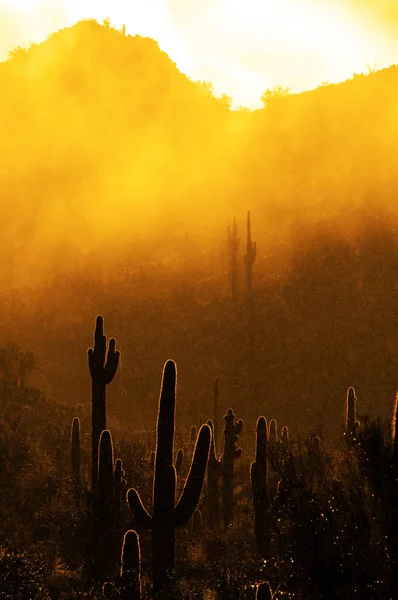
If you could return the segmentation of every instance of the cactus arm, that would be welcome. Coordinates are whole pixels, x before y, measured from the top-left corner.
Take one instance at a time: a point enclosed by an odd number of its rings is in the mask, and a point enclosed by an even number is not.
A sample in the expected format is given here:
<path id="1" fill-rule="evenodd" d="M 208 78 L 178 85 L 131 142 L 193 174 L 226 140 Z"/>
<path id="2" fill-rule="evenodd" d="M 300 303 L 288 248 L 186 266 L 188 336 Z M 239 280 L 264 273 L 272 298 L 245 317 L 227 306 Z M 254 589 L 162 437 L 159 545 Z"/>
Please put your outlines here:
<path id="1" fill-rule="evenodd" d="M 175 508 L 174 518 L 176 526 L 186 524 L 192 516 L 198 503 L 202 488 L 206 469 L 211 440 L 211 431 L 209 425 L 203 425 L 200 430 L 189 474 L 186 481 L 185 485 L 179 500 Z"/>
<path id="2" fill-rule="evenodd" d="M 105 365 L 104 368 L 105 381 L 107 385 L 112 381 L 114 377 L 118 367 L 120 356 L 120 352 L 116 350 L 116 342 L 114 338 L 110 338 L 109 347 Z"/>
<path id="3" fill-rule="evenodd" d="M 127 493 L 127 500 L 131 511 L 138 524 L 144 528 L 148 530 L 152 529 L 153 520 L 152 518 L 145 508 L 138 492 L 134 488 L 130 488 Z"/>

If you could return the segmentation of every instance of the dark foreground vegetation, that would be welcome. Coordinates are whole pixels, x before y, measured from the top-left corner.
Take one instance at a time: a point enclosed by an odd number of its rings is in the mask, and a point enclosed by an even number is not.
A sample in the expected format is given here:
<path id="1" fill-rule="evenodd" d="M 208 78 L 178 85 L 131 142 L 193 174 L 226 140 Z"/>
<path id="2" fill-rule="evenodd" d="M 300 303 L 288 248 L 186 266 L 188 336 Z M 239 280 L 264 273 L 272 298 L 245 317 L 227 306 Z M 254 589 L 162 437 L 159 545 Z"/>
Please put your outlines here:
<path id="1" fill-rule="evenodd" d="M 39 391 L 26 385 L 27 365 L 33 367 L 32 356 L 9 344 L 1 352 L 2 389 L 1 394 L 1 535 L 0 586 L 1 598 L 118 598 L 136 600 L 143 598 L 219 599 L 238 598 L 296 598 L 306 600 L 318 598 L 394 599 L 398 597 L 398 445 L 395 403 L 389 424 L 365 415 L 357 417 L 357 399 L 353 388 L 348 389 L 346 401 L 341 400 L 341 412 L 345 417 L 345 428 L 333 442 L 310 432 L 293 438 L 287 424 L 282 427 L 270 415 L 260 416 L 242 451 L 238 439 L 247 424 L 235 417 L 232 409 L 221 405 L 216 379 L 211 410 L 190 428 L 176 426 L 176 394 L 177 374 L 175 362 L 168 360 L 163 371 L 156 430 L 107 430 L 106 391 L 118 369 L 120 356 L 113 338 L 108 343 L 103 330 L 103 318 L 98 316 L 88 362 L 92 381 L 92 406 L 67 406 L 48 402 Z"/>

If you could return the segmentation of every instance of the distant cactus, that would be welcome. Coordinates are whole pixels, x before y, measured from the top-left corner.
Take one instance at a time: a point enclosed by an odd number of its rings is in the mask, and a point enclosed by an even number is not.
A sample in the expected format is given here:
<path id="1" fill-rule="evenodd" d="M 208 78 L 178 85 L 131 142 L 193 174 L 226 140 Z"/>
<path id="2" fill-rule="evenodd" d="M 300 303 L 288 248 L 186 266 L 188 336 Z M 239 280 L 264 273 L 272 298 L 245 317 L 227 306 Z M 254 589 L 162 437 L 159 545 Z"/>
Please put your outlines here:
<path id="1" fill-rule="evenodd" d="M 195 443 L 196 442 L 197 434 L 197 430 L 195 425 L 194 424 L 191 428 L 190 433 L 190 441 L 191 443 Z"/>
<path id="2" fill-rule="evenodd" d="M 347 392 L 346 403 L 346 424 L 345 431 L 346 437 L 348 442 L 351 442 L 355 439 L 359 425 L 359 423 L 356 419 L 356 408 L 357 400 L 354 388 L 350 387 Z"/>
<path id="3" fill-rule="evenodd" d="M 288 445 L 289 437 L 289 431 L 287 426 L 283 426 L 281 434 L 282 446 L 285 448 L 283 449 L 287 449 Z"/>
<path id="4" fill-rule="evenodd" d="M 73 479 L 76 484 L 80 484 L 80 421 L 78 417 L 75 417 L 72 422 L 71 437 L 71 459 L 72 475 Z"/>
<path id="5" fill-rule="evenodd" d="M 139 538 L 137 533 L 132 530 L 128 530 L 124 536 L 121 557 L 121 565 L 118 589 L 113 584 L 108 582 L 103 585 L 103 595 L 108 600 L 116 598 L 123 600 L 141 600 L 141 562 Z"/>
<path id="6" fill-rule="evenodd" d="M 240 243 L 240 239 L 238 235 L 238 230 L 236 218 L 234 216 L 233 220 L 232 229 L 228 226 L 228 245 L 230 265 L 231 296 L 233 301 L 236 301 L 238 295 L 237 291 L 238 269 L 238 252 Z"/>
<path id="7" fill-rule="evenodd" d="M 224 528 L 227 529 L 232 520 L 233 514 L 233 491 L 234 469 L 234 461 L 241 456 L 242 449 L 235 446 L 243 426 L 243 420 L 234 421 L 235 417 L 230 407 L 224 417 L 225 422 L 224 437 L 224 450 L 222 460 L 222 489 L 223 511 Z"/>
<path id="8" fill-rule="evenodd" d="M 245 256 L 244 260 L 246 267 L 247 294 L 250 296 L 252 289 L 252 273 L 253 267 L 256 257 L 256 242 L 253 242 L 251 238 L 251 228 L 250 211 L 248 211 L 247 216 L 247 247 Z"/>
<path id="9" fill-rule="evenodd" d="M 270 446 L 272 446 L 276 444 L 278 440 L 277 429 L 277 424 L 275 419 L 271 419 L 271 420 L 269 424 L 269 440 Z"/>
<path id="10" fill-rule="evenodd" d="M 219 482 L 222 470 L 222 461 L 217 459 L 216 448 L 216 442 L 214 434 L 214 425 L 212 421 L 208 419 L 207 424 L 210 428 L 212 432 L 212 436 L 207 469 L 207 501 L 210 527 L 217 528 L 219 524 Z"/>
<path id="11" fill-rule="evenodd" d="M 192 519 L 192 530 L 197 533 L 198 532 L 202 529 L 202 514 L 200 510 L 199 509 L 195 509 Z"/>
<path id="12" fill-rule="evenodd" d="M 72 477 L 74 492 L 75 500 L 78 505 L 81 499 L 81 483 L 80 450 L 80 421 L 78 417 L 74 417 L 72 424 L 70 441 L 71 451 L 71 465 Z"/>
<path id="13" fill-rule="evenodd" d="M 177 476 L 178 476 L 181 474 L 182 466 L 184 459 L 184 453 L 183 449 L 180 448 L 177 453 L 175 461 L 175 468 Z"/>
<path id="14" fill-rule="evenodd" d="M 263 557 L 267 555 L 269 548 L 269 535 L 267 529 L 267 519 L 269 507 L 269 502 L 267 484 L 268 451 L 267 428 L 267 423 L 265 417 L 259 417 L 257 421 L 256 432 L 256 449 L 255 460 L 251 465 L 251 476 L 252 492 L 255 522 L 255 535 L 257 551 Z"/>
<path id="15" fill-rule="evenodd" d="M 118 367 L 120 352 L 115 350 L 116 344 L 115 340 L 112 338 L 109 343 L 109 347 L 107 352 L 106 337 L 103 332 L 103 320 L 102 316 L 98 316 L 96 320 L 96 325 L 94 335 L 94 348 L 88 349 L 88 360 L 89 368 L 92 380 L 92 491 L 95 496 L 97 477 L 98 452 L 100 436 L 102 431 L 106 430 L 106 385 L 110 383 L 114 377 Z"/>
<path id="16" fill-rule="evenodd" d="M 135 519 L 142 527 L 152 530 L 152 576 L 154 597 L 163 599 L 174 597 L 174 564 L 175 542 L 175 527 L 186 524 L 191 518 L 195 510 L 201 493 L 207 462 L 211 438 L 210 428 L 206 425 L 201 426 L 190 469 L 184 488 L 176 505 L 175 502 L 176 478 L 175 468 L 173 464 L 173 445 L 175 421 L 176 373 L 176 364 L 172 361 L 168 361 L 164 367 L 159 404 L 157 428 L 157 439 L 153 493 L 153 512 L 151 516 L 144 507 L 138 492 L 134 489 L 128 490 L 128 502 Z"/>

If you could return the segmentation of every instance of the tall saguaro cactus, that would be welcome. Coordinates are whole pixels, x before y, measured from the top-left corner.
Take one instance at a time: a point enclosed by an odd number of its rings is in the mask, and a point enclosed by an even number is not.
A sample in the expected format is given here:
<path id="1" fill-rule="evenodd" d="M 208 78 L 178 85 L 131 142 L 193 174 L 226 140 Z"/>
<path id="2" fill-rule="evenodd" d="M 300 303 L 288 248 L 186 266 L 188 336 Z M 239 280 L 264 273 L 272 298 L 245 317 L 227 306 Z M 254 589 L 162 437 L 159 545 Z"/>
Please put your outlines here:
<path id="1" fill-rule="evenodd" d="M 232 229 L 228 226 L 228 244 L 230 263 L 230 270 L 231 292 L 232 300 L 235 301 L 237 300 L 237 284 L 238 262 L 238 251 L 240 243 L 240 239 L 238 235 L 238 230 L 236 218 L 234 216 L 233 220 Z"/>
<path id="2" fill-rule="evenodd" d="M 256 242 L 253 242 L 251 238 L 251 226 L 250 211 L 248 211 L 247 216 L 247 246 L 245 255 L 244 260 L 246 267 L 246 275 L 247 293 L 250 298 L 252 288 L 252 273 L 253 267 L 256 257 Z"/>
<path id="3" fill-rule="evenodd" d="M 88 363 L 92 381 L 92 491 L 95 496 L 96 491 L 98 458 L 98 449 L 101 432 L 106 429 L 106 385 L 110 383 L 114 377 L 118 367 L 120 354 L 116 349 L 116 342 L 114 338 L 110 339 L 108 351 L 107 346 L 106 337 L 103 332 L 103 316 L 97 316 L 94 337 L 94 348 L 88 349 Z"/>
<path id="4" fill-rule="evenodd" d="M 175 536 L 175 527 L 185 525 L 193 515 L 201 494 L 211 439 L 211 432 L 208 425 L 203 425 L 200 430 L 188 476 L 179 500 L 175 504 L 176 484 L 176 472 L 173 463 L 173 447 L 175 420 L 176 378 L 176 364 L 170 360 L 164 366 L 159 404 L 157 426 L 157 440 L 155 462 L 155 468 L 152 505 L 153 504 L 152 516 L 145 508 L 137 491 L 133 489 L 128 490 L 128 502 L 131 510 L 137 522 L 143 527 L 152 531 L 152 575 L 154 598 L 174 598 L 173 585 L 174 576 Z"/>
<path id="5" fill-rule="evenodd" d="M 255 535 L 257 551 L 263 557 L 266 555 L 268 547 L 266 526 L 268 506 L 267 474 L 268 452 L 267 420 L 263 417 L 259 417 L 257 421 L 256 432 L 256 449 L 255 460 L 251 465 L 251 476 L 252 492 L 255 522 Z"/>
<path id="6" fill-rule="evenodd" d="M 243 426 L 243 420 L 241 419 L 235 423 L 235 417 L 230 407 L 224 417 L 225 421 L 224 438 L 224 448 L 222 460 L 222 490 L 223 510 L 224 528 L 227 529 L 232 520 L 233 514 L 233 491 L 234 469 L 234 461 L 241 456 L 242 449 L 235 446 Z"/>

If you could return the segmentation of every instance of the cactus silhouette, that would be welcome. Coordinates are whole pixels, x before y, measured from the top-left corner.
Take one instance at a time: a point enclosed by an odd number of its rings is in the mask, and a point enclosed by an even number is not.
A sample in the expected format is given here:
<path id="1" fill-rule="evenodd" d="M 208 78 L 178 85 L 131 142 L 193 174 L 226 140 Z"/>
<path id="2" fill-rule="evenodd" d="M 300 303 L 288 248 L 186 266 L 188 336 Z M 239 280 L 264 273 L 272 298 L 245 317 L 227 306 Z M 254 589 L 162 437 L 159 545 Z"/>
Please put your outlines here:
<path id="1" fill-rule="evenodd" d="M 346 403 L 346 415 L 345 430 L 346 438 L 349 443 L 353 442 L 356 436 L 359 425 L 359 423 L 356 419 L 356 408 L 357 400 L 354 388 L 350 387 L 347 392 Z"/>
<path id="2" fill-rule="evenodd" d="M 107 352 L 106 337 L 103 332 L 103 320 L 102 316 L 98 316 L 96 320 L 96 325 L 94 335 L 94 348 L 88 349 L 88 363 L 92 381 L 92 490 L 95 497 L 96 491 L 97 475 L 98 453 L 99 442 L 102 431 L 106 430 L 106 385 L 110 383 L 114 377 L 118 367 L 120 354 L 116 349 L 116 340 L 112 338 L 109 343 L 109 347 Z"/>
<path id="3" fill-rule="evenodd" d="M 202 529 L 202 514 L 200 510 L 196 508 L 192 517 L 192 530 L 197 533 L 198 532 Z"/>
<path id="4" fill-rule="evenodd" d="M 214 425 L 212 421 L 208 419 L 207 424 L 210 428 L 212 432 L 212 436 L 207 469 L 207 498 L 209 523 L 210 527 L 218 528 L 219 523 L 219 481 L 222 469 L 222 461 L 217 459 L 216 450 L 216 442 L 214 434 Z"/>
<path id="5" fill-rule="evenodd" d="M 265 417 L 259 417 L 257 421 L 256 432 L 256 449 L 255 460 L 251 465 L 251 479 L 255 524 L 255 535 L 257 551 L 260 556 L 266 556 L 269 549 L 269 537 L 267 534 L 267 520 L 269 504 L 268 498 L 267 481 L 268 448 L 267 431 L 267 423 Z"/>
<path id="6" fill-rule="evenodd" d="M 233 514 L 233 491 L 234 469 L 234 461 L 241 456 L 242 449 L 235 446 L 243 426 L 243 420 L 234 421 L 235 417 L 230 407 L 224 417 L 225 422 L 224 437 L 224 450 L 222 460 L 222 491 L 224 528 L 227 529 L 232 520 Z"/>
<path id="7" fill-rule="evenodd" d="M 240 243 L 240 239 L 238 235 L 238 230 L 236 218 L 233 218 L 232 229 L 228 226 L 228 245 L 230 264 L 230 271 L 231 293 L 232 300 L 235 301 L 237 300 L 237 290 L 238 268 L 238 252 Z"/>
<path id="8" fill-rule="evenodd" d="M 155 598 L 174 598 L 174 565 L 175 543 L 175 527 L 185 525 L 191 518 L 199 501 L 206 469 L 211 438 L 211 431 L 207 425 L 203 425 L 200 430 L 188 476 L 183 490 L 176 505 L 175 501 L 176 481 L 176 474 L 173 462 L 173 447 L 175 420 L 176 378 L 176 364 L 170 360 L 165 364 L 162 381 L 158 412 L 157 429 L 157 438 L 153 492 L 153 510 L 151 515 L 146 510 L 137 491 L 133 489 L 128 490 L 128 503 L 136 521 L 143 527 L 152 531 L 152 569 L 153 591 Z"/>
<path id="9" fill-rule="evenodd" d="M 72 476 L 74 484 L 76 488 L 80 488 L 80 421 L 78 417 L 75 417 L 72 422 L 71 435 L 71 460 Z"/>
<path id="10" fill-rule="evenodd" d="M 259 584 L 257 588 L 256 595 L 256 600 L 272 600 L 272 592 L 270 587 L 268 583 L 266 582 L 262 582 L 264 583 Z"/>
<path id="11" fill-rule="evenodd" d="M 101 434 L 99 446 L 98 471 L 98 517 L 95 521 L 95 541 L 99 544 L 98 549 L 99 554 L 98 565 L 98 571 L 99 575 L 103 576 L 103 574 L 110 575 L 113 560 L 115 539 L 114 533 L 115 517 L 115 495 L 113 446 L 111 433 L 105 429 Z"/>
<path id="12" fill-rule="evenodd" d="M 190 441 L 191 443 L 195 443 L 197 438 L 197 429 L 195 425 L 192 425 L 190 432 Z"/>
<path id="13" fill-rule="evenodd" d="M 256 257 L 256 242 L 253 242 L 251 238 L 251 226 L 250 211 L 248 211 L 247 216 L 247 245 L 246 252 L 244 260 L 246 267 L 246 276 L 247 294 L 250 296 L 252 289 L 252 275 L 253 267 Z"/>
<path id="14" fill-rule="evenodd" d="M 177 453 L 175 461 L 175 468 L 177 476 L 181 474 L 182 465 L 184 460 L 184 453 L 183 449 L 180 448 Z"/>
<path id="15" fill-rule="evenodd" d="M 118 589 L 110 582 L 105 583 L 103 587 L 103 595 L 108 600 L 115 598 L 122 600 L 141 600 L 141 562 L 139 538 L 137 533 L 133 530 L 128 530 L 124 536 L 121 557 L 121 565 Z"/>

